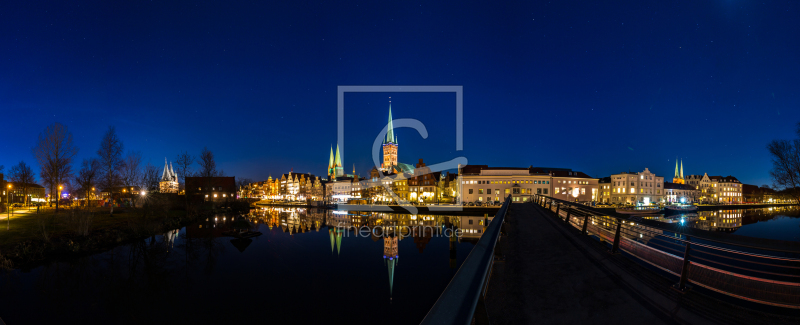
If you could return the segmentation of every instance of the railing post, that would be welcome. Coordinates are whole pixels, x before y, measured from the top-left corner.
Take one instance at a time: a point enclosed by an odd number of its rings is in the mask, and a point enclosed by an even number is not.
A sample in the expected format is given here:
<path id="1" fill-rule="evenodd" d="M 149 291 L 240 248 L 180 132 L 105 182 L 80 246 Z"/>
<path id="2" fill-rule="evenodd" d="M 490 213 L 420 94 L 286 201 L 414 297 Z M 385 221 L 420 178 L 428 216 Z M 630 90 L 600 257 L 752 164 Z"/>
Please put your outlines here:
<path id="1" fill-rule="evenodd" d="M 587 214 L 584 219 L 582 230 L 582 234 L 586 235 L 587 233 L 587 228 L 589 220 L 590 215 L 588 214 Z"/>
<path id="2" fill-rule="evenodd" d="M 557 203 L 556 205 L 556 209 L 555 214 L 557 218 L 560 218 L 559 214 L 560 204 Z"/>
<path id="3" fill-rule="evenodd" d="M 691 262 L 690 261 L 690 249 L 691 245 L 689 236 L 686 237 L 686 244 L 683 263 L 680 278 L 679 283 L 672 287 L 682 293 L 686 291 L 686 283 L 688 279 L 688 275 Z"/>
<path id="4" fill-rule="evenodd" d="M 622 219 L 617 219 L 617 226 L 616 230 L 613 244 L 611 252 L 613 254 L 617 254 L 619 249 L 620 235 L 622 223 Z"/>
<path id="5" fill-rule="evenodd" d="M 566 210 L 567 215 L 566 213 L 565 222 L 568 226 L 569 225 L 570 213 L 572 209 L 572 208 L 568 206 Z"/>

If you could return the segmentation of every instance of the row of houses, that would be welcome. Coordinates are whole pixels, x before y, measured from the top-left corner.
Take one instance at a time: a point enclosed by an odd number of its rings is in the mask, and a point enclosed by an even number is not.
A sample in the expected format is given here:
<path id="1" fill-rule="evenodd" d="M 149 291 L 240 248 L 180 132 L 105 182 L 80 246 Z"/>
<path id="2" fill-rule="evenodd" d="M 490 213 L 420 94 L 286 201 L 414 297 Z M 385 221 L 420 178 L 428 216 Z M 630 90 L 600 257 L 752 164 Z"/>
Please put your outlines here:
<path id="1" fill-rule="evenodd" d="M 293 173 L 284 174 L 278 178 L 250 184 L 240 189 L 240 196 L 263 199 L 299 201 L 350 202 L 354 200 L 363 203 L 393 203 L 401 201 L 416 203 L 499 202 L 510 195 L 513 202 L 526 202 L 534 195 L 544 195 L 571 201 L 639 205 L 663 203 L 734 203 L 778 201 L 768 189 L 742 184 L 735 176 L 683 175 L 682 166 L 670 183 L 646 168 L 639 172 L 623 172 L 600 178 L 592 177 L 585 173 L 567 168 L 533 167 L 493 167 L 486 165 L 471 165 L 459 166 L 457 173 L 433 171 L 421 160 L 414 166 L 406 165 L 400 166 L 390 165 L 388 169 L 374 168 L 370 171 L 369 176 L 361 177 L 355 174 L 338 176 L 329 174 L 329 180 L 311 174 Z M 757 197 L 749 193 L 760 193 Z"/>

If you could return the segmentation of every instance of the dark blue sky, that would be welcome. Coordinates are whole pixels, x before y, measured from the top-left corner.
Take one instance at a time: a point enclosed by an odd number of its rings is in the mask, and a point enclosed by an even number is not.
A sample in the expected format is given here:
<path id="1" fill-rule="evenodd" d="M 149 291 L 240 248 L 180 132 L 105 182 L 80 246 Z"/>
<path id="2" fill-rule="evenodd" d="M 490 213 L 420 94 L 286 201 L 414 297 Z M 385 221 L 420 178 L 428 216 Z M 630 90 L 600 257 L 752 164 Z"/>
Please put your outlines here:
<path id="1" fill-rule="evenodd" d="M 600 177 L 621 171 L 649 169 L 671 179 L 676 155 L 684 159 L 686 174 L 735 175 L 748 184 L 769 183 L 770 161 L 764 146 L 770 139 L 794 137 L 794 124 L 800 121 L 800 21 L 800 3 L 784 1 L 637 1 L 606 3 L 600 2 L 556 1 L 411 3 L 407 1 L 323 2 L 277 1 L 245 3 L 238 1 L 96 1 L 68 4 L 63 1 L 3 1 L 0 5 L 0 101 L 3 122 L 0 163 L 7 168 L 21 159 L 36 165 L 30 150 L 39 132 L 54 121 L 68 125 L 80 149 L 77 162 L 96 153 L 102 134 L 110 124 L 116 126 L 127 150 L 139 150 L 155 165 L 185 149 L 196 155 L 205 145 L 215 153 L 219 164 L 227 174 L 259 180 L 290 170 L 324 175 L 330 147 L 336 140 L 336 85 L 464 85 L 464 153 L 455 152 L 455 97 L 447 94 L 355 94 L 345 97 L 347 149 L 345 169 L 369 170 L 369 145 L 387 120 L 388 96 L 392 96 L 394 118 L 418 118 L 426 124 L 431 136 L 424 141 L 410 129 L 398 130 L 400 162 L 415 163 L 419 157 L 432 164 L 463 154 L 472 164 L 569 167 Z"/>

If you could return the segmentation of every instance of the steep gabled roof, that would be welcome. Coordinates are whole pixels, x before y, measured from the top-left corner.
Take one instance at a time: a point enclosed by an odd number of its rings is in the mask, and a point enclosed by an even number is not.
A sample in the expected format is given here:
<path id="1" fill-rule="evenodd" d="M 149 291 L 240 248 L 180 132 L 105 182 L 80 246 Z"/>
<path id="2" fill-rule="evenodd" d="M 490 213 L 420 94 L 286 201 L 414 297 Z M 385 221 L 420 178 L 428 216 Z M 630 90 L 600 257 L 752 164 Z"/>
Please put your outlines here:
<path id="1" fill-rule="evenodd" d="M 342 163 L 341 162 L 339 148 L 338 143 L 337 146 L 334 163 L 334 167 L 342 167 Z"/>
<path id="2" fill-rule="evenodd" d="M 172 179 L 172 175 L 170 171 L 171 168 L 167 161 L 166 157 L 165 159 L 165 164 L 164 169 L 162 173 L 161 181 L 171 181 Z"/>

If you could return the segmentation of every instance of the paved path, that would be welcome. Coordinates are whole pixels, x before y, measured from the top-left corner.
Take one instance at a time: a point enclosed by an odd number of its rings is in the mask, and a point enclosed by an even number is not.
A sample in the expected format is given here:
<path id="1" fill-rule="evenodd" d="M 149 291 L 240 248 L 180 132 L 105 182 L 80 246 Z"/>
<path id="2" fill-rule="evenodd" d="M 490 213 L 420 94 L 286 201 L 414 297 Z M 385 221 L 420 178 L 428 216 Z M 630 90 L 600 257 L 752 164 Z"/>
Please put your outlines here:
<path id="1" fill-rule="evenodd" d="M 580 240 L 579 236 L 571 234 L 554 219 L 544 215 L 544 211 L 531 204 L 512 204 L 507 217 L 505 231 L 507 235 L 500 245 L 506 260 L 495 264 L 495 269 L 490 280 L 486 305 L 492 324 L 643 324 L 650 325 L 674 323 L 704 324 L 709 321 L 677 306 L 675 302 L 660 296 L 643 281 L 638 281 L 609 260 L 620 257 L 609 254 L 599 244 L 592 248 L 592 243 Z"/>

